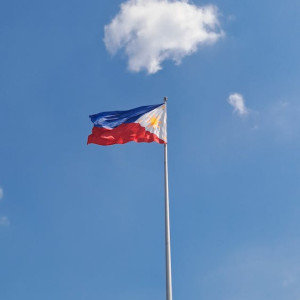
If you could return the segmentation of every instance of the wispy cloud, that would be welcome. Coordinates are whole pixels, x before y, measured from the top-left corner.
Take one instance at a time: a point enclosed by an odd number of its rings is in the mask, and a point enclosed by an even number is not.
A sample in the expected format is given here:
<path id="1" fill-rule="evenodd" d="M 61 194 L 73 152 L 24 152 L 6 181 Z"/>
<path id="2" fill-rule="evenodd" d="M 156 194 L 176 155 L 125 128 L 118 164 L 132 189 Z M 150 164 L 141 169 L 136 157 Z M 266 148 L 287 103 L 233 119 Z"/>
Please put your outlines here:
<path id="1" fill-rule="evenodd" d="M 3 198 L 4 194 L 3 188 L 1 186 L 0 188 L 0 200 Z"/>
<path id="2" fill-rule="evenodd" d="M 256 299 L 291 300 L 298 299 L 300 292 L 299 286 L 300 282 L 299 252 L 300 246 L 299 241 L 285 241 L 284 245 L 279 245 L 257 246 L 241 249 L 234 253 L 231 253 L 223 263 L 217 269 L 206 275 L 203 284 L 208 285 L 211 289 L 211 293 L 216 296 L 211 298 L 217 299 L 242 299 L 247 300 Z M 216 283 L 221 288 L 217 292 L 213 289 Z"/>
<path id="3" fill-rule="evenodd" d="M 279 136 L 283 137 L 284 139 L 288 139 L 292 138 L 292 140 L 295 136 L 299 136 L 300 132 L 300 127 L 298 126 L 298 122 L 300 115 L 300 108 L 298 103 L 289 102 L 285 100 L 281 101 L 283 100 L 272 103 L 271 107 L 266 109 L 266 116 L 264 122 L 264 126 L 271 129 Z"/>
<path id="4" fill-rule="evenodd" d="M 106 47 L 110 53 L 114 54 L 123 47 L 128 57 L 128 66 L 129 70 L 137 72 L 145 69 L 150 75 L 162 69 L 161 63 L 166 60 L 172 60 L 179 64 L 184 56 L 189 55 L 197 51 L 198 47 L 205 44 L 212 44 L 225 35 L 220 26 L 218 8 L 212 5 L 198 6 L 192 4 L 187 0 L 179 0 L 175 1 L 167 0 L 129 0 L 121 5 L 120 11 L 115 17 L 110 24 L 105 26 L 105 36 L 104 40 Z"/>
<path id="5" fill-rule="evenodd" d="M 286 142 L 290 141 L 294 142 L 296 138 L 300 138 L 300 126 L 298 121 L 300 117 L 300 107 L 298 103 L 294 100 L 289 101 L 285 100 L 281 100 L 277 101 L 274 101 L 268 106 L 263 109 L 258 113 L 254 114 L 251 109 L 251 117 L 250 121 L 255 123 L 255 127 L 259 130 L 260 133 L 266 134 L 274 139 L 274 141 L 287 143 Z"/>
<path id="6" fill-rule="evenodd" d="M 228 103 L 234 108 L 234 112 L 235 112 L 239 115 L 247 115 L 249 112 L 250 111 L 246 108 L 245 101 L 242 95 L 238 93 L 233 93 L 232 95 L 231 93 L 228 99 Z"/>
<path id="7" fill-rule="evenodd" d="M 9 226 L 10 224 L 9 218 L 5 216 L 1 216 L 3 217 L 0 217 L 0 226 Z"/>

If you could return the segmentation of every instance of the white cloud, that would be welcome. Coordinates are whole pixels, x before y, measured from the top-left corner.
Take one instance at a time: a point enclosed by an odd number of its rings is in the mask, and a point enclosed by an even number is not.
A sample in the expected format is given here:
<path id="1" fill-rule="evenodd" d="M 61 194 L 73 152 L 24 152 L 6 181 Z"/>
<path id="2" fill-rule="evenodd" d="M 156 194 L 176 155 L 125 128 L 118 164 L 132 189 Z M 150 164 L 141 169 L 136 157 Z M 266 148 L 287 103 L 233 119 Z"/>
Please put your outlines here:
<path id="1" fill-rule="evenodd" d="M 3 198 L 4 192 L 2 187 L 0 187 L 0 200 Z"/>
<path id="2" fill-rule="evenodd" d="M 184 56 L 189 55 L 197 51 L 198 47 L 205 44 L 213 44 L 224 35 L 219 23 L 217 7 L 212 5 L 200 6 L 193 5 L 187 0 L 129 0 L 122 4 L 120 11 L 115 17 L 110 24 L 105 26 L 105 36 L 104 40 L 106 47 L 110 53 L 114 54 L 123 47 L 128 57 L 128 66 L 129 70 L 137 72 L 145 69 L 150 75 L 162 69 L 161 64 L 164 60 L 172 60 L 179 64 Z"/>
<path id="3" fill-rule="evenodd" d="M 242 95 L 237 93 L 235 93 L 230 95 L 228 101 L 230 105 L 234 108 L 234 112 L 238 113 L 240 115 L 247 115 L 249 112 L 245 105 L 245 103 L 244 99 Z"/>
<path id="4" fill-rule="evenodd" d="M 0 218 L 0 226 L 9 226 L 10 224 L 10 222 L 8 218 L 9 217 L 3 216 L 1 217 Z"/>

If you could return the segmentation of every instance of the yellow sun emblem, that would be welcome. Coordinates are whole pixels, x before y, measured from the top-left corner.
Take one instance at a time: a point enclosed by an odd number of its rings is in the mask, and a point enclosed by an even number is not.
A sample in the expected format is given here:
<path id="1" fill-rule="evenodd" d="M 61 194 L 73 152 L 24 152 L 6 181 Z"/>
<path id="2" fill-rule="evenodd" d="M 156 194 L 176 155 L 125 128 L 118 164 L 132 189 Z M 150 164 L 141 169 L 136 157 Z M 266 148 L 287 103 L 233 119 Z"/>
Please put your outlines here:
<path id="1" fill-rule="evenodd" d="M 153 116 L 152 116 L 149 121 L 149 126 L 154 128 L 158 128 L 161 126 L 159 125 L 161 122 L 157 117 Z"/>

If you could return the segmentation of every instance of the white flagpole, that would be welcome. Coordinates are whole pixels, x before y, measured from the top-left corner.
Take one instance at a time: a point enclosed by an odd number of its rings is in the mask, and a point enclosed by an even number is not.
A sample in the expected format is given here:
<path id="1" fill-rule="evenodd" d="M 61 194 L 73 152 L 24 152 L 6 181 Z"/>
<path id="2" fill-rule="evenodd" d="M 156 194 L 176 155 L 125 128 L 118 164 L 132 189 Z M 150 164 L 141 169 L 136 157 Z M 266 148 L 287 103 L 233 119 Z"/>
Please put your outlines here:
<path id="1" fill-rule="evenodd" d="M 168 161 L 167 144 L 168 143 L 164 144 L 164 162 L 165 184 L 165 244 L 166 266 L 166 299 L 168 300 L 172 300 L 172 282 L 171 261 L 171 255 L 170 234 L 170 221 L 169 202 L 169 198 L 168 177 Z M 164 97 L 164 102 L 166 106 L 166 110 L 167 108 L 167 97 Z"/>

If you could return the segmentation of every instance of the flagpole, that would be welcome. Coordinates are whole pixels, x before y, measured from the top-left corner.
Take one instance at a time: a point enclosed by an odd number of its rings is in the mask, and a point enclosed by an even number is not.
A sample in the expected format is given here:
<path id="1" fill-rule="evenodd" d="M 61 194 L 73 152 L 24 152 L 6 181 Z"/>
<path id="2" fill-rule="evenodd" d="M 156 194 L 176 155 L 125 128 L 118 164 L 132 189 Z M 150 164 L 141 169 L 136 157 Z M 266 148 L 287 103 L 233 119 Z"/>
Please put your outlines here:
<path id="1" fill-rule="evenodd" d="M 164 146 L 164 159 L 165 191 L 165 244 L 166 266 L 166 299 L 168 300 L 172 300 L 172 282 L 171 261 L 171 254 L 170 233 L 170 221 L 169 202 L 169 198 L 168 177 L 168 160 L 167 143 L 165 143 Z M 167 109 L 167 97 L 164 97 L 164 102 Z"/>

